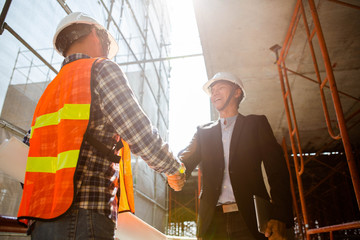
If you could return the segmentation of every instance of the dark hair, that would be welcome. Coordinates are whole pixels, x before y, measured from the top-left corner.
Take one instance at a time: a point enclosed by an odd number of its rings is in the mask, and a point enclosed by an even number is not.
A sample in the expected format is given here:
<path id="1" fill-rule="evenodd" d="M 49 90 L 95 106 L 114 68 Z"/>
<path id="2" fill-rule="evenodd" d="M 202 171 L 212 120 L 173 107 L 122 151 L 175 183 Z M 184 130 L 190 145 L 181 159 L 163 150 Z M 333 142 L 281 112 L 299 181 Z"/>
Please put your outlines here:
<path id="1" fill-rule="evenodd" d="M 110 48 L 110 42 L 108 34 L 106 30 L 104 29 L 100 29 L 96 28 L 96 32 L 99 39 L 101 43 L 104 55 L 107 56 L 109 52 Z"/>
<path id="2" fill-rule="evenodd" d="M 67 27 L 60 32 L 56 40 L 55 45 L 59 52 L 61 52 L 64 57 L 70 46 L 76 41 L 83 37 L 89 35 L 94 26 L 93 25 L 78 23 L 77 24 L 73 24 Z"/>
<path id="3" fill-rule="evenodd" d="M 55 45 L 59 52 L 61 52 L 63 56 L 66 56 L 66 54 L 70 46 L 76 41 L 90 34 L 90 33 L 94 28 L 96 29 L 96 33 L 101 42 L 104 54 L 106 57 L 108 53 L 110 48 L 110 41 L 106 30 L 97 28 L 93 25 L 85 24 L 81 23 L 77 23 L 69 26 L 62 30 L 59 34 L 56 40 Z"/>

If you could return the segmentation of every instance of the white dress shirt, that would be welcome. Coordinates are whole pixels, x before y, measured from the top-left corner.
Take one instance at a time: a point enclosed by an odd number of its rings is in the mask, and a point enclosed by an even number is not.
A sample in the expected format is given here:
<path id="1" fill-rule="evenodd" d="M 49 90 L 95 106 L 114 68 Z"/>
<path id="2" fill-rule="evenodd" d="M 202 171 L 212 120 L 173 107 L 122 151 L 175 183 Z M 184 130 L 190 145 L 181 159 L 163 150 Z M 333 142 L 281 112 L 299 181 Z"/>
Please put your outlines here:
<path id="1" fill-rule="evenodd" d="M 221 121 L 222 139 L 224 153 L 224 157 L 225 165 L 221 193 L 217 205 L 219 205 L 236 202 L 233 191 L 230 179 L 229 172 L 229 162 L 230 144 L 233 131 L 236 120 L 238 115 L 235 116 L 227 118 L 221 118 L 220 121 Z"/>

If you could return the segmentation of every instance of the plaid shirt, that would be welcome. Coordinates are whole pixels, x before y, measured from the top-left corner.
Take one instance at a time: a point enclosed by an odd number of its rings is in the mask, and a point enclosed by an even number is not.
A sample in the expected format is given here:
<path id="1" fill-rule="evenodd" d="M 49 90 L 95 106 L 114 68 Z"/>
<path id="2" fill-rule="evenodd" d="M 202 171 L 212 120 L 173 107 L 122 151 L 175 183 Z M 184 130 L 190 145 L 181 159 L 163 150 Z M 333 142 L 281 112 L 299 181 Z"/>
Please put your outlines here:
<path id="1" fill-rule="evenodd" d="M 120 135 L 129 145 L 132 153 L 140 156 L 145 160 L 150 167 L 157 171 L 172 174 L 176 172 L 180 166 L 178 159 L 169 151 L 169 147 L 161 138 L 157 132 L 152 126 L 150 121 L 139 105 L 129 85 L 126 77 L 118 65 L 107 59 L 97 63 L 93 66 L 92 79 L 92 101 L 90 115 L 91 116 L 88 127 L 89 133 L 102 143 L 107 143 L 111 146 L 113 136 L 116 134 Z M 119 170 L 118 164 L 112 163 L 105 159 L 99 151 L 85 141 L 79 157 L 75 181 L 76 186 L 75 199 L 73 205 L 75 207 L 94 210 L 107 216 L 115 222 L 117 218 L 117 198 Z M 64 60 L 63 65 L 67 64 L 82 58 L 89 58 L 89 56 L 82 54 L 73 54 Z"/>

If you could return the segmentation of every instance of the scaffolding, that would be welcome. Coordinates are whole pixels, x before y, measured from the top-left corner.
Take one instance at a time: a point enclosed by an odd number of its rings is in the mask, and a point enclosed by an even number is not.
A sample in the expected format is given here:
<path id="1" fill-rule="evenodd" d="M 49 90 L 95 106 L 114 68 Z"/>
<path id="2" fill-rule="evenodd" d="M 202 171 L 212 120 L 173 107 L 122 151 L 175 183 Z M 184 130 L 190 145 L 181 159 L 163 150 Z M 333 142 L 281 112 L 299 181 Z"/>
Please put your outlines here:
<path id="1" fill-rule="evenodd" d="M 334 139 L 332 142 L 341 139 L 345 151 L 345 155 L 355 195 L 358 209 L 360 206 L 360 186 L 358 168 L 355 161 L 348 133 L 349 127 L 346 126 L 346 122 L 360 113 L 360 109 L 356 111 L 346 119 L 345 119 L 340 100 L 339 94 L 359 102 L 360 99 L 345 93 L 337 90 L 334 74 L 318 14 L 314 0 L 310 0 L 306 1 L 298 0 L 294 12 L 280 55 L 277 61 L 278 70 L 286 113 L 292 152 L 299 195 L 300 199 L 301 211 L 298 207 L 296 201 L 294 201 L 294 209 L 296 213 L 299 235 L 311 239 L 312 235 L 324 233 L 329 233 L 330 239 L 334 239 L 334 232 L 342 230 L 356 229 L 360 229 L 360 221 L 356 221 L 322 227 L 314 226 L 310 226 L 309 218 L 305 198 L 302 176 L 305 171 L 305 167 L 306 163 L 304 159 L 305 154 L 302 152 L 298 126 L 289 81 L 288 72 L 309 80 L 318 84 L 327 127 L 330 136 Z M 286 60 L 300 20 L 302 18 L 305 29 L 307 41 L 310 51 L 316 76 L 316 80 L 310 78 L 304 74 L 302 74 L 288 68 L 286 64 Z M 339 134 L 335 134 L 333 128 L 329 115 L 326 99 L 324 92 L 324 88 L 329 88 L 331 92 L 332 100 L 335 109 Z M 322 77 L 319 70 L 319 60 L 315 53 L 313 41 L 317 37 L 326 72 L 326 76 Z M 332 0 L 328 0 L 334 3 L 359 10 L 360 7 L 340 1 Z M 309 25 L 305 7 L 305 2 L 307 3 L 311 14 L 311 20 Z M 321 150 L 307 159 L 307 162 L 315 158 L 314 156 L 319 156 Z M 295 187 L 292 183 L 292 194 L 294 199 L 297 199 L 295 192 Z M 287 151 L 287 147 L 284 139 L 282 144 L 285 154 Z M 288 157 L 286 156 L 288 166 L 291 174 L 290 165 Z M 309 191 L 315 190 L 323 181 Z M 332 168 L 336 173 L 336 167 L 326 166 Z M 310 25 L 313 24 L 311 30 Z"/>
<path id="2" fill-rule="evenodd" d="M 199 198 L 198 198 L 200 191 L 199 187 L 200 179 L 200 170 L 196 169 L 193 173 L 194 176 L 189 178 L 186 184 L 183 188 L 181 192 L 175 192 L 172 188 L 169 192 L 169 213 L 167 233 L 169 235 L 175 236 L 192 237 L 196 237 L 196 225 L 198 213 L 199 203 Z M 199 177 L 194 177 L 197 175 Z"/>

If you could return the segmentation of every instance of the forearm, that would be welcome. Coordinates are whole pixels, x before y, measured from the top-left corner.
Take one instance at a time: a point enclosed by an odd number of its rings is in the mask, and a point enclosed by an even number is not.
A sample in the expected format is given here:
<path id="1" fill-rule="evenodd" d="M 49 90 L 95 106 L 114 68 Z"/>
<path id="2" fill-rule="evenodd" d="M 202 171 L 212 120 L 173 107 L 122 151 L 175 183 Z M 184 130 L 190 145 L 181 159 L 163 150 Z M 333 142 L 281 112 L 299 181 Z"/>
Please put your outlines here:
<path id="1" fill-rule="evenodd" d="M 110 64 L 106 67 L 103 67 L 95 91 L 99 95 L 100 101 L 100 106 L 101 110 L 119 135 L 128 143 L 133 154 L 141 156 L 147 163 L 151 167 L 156 171 L 171 174 L 175 173 L 179 169 L 180 165 L 178 160 L 169 149 L 168 144 L 163 141 L 158 133 L 152 126 L 150 121 L 138 103 L 130 87 L 126 78 L 121 71 L 116 65 Z"/>

